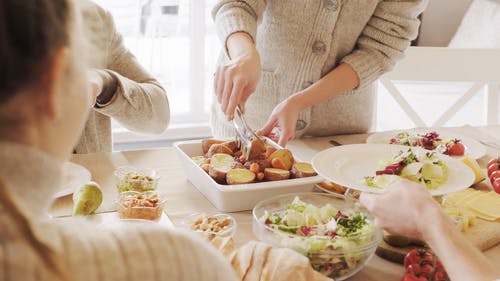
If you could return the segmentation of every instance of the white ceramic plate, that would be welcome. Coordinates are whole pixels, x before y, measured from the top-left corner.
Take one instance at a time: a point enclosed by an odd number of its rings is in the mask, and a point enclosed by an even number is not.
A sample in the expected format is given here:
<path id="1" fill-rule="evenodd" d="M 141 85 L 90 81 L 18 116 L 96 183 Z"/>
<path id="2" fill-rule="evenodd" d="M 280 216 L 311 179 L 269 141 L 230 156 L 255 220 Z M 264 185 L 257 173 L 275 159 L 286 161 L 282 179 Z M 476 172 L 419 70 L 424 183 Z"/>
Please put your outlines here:
<path id="1" fill-rule="evenodd" d="M 474 159 L 478 159 L 482 157 L 486 154 L 486 148 L 482 144 L 475 140 L 462 135 L 456 134 L 452 132 L 448 132 L 444 129 L 439 130 L 435 130 L 431 128 L 424 129 L 420 128 L 421 129 L 399 130 L 382 132 L 378 132 L 370 135 L 366 140 L 366 143 L 389 144 L 391 138 L 395 137 L 399 132 L 407 132 L 411 135 L 421 134 L 433 131 L 436 131 L 439 135 L 441 139 L 459 139 L 463 143 L 465 147 L 465 151 L 464 155 L 470 158 Z"/>
<path id="2" fill-rule="evenodd" d="M 406 146 L 383 144 L 354 144 L 336 147 L 324 150 L 315 155 L 312 161 L 313 167 L 323 178 L 341 185 L 360 191 L 374 193 L 383 193 L 385 189 L 369 187 L 365 184 L 364 179 L 367 176 L 374 176 L 380 159 L 390 159 L 397 153 L 402 150 L 408 150 Z M 474 175 L 471 169 L 460 161 L 445 155 L 437 154 L 440 159 L 445 162 L 448 168 L 448 180 L 442 185 L 435 189 L 430 191 L 432 195 L 436 196 L 458 191 L 466 188 L 472 185 L 474 180 Z M 420 148 L 412 148 L 416 153 L 418 150 L 427 151 Z"/>
<path id="3" fill-rule="evenodd" d="M 61 188 L 58 192 L 54 194 L 54 198 L 62 197 L 73 193 L 76 188 L 90 181 L 91 179 L 91 173 L 84 167 L 80 165 L 70 162 L 65 162 L 62 169 L 63 170 L 63 174 Z"/>

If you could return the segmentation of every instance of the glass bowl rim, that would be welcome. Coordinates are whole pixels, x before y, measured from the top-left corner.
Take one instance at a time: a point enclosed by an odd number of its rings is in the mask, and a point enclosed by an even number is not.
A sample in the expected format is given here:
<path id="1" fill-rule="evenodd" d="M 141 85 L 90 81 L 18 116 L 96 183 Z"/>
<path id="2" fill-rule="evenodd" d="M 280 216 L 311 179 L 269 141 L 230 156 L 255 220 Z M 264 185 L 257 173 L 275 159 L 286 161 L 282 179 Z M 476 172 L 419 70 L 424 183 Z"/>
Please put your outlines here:
<path id="1" fill-rule="evenodd" d="M 283 234 L 291 238 L 298 238 L 306 240 L 312 237 L 310 237 L 289 233 L 277 230 L 259 221 L 261 219 L 257 217 L 256 210 L 264 205 L 264 204 L 284 198 L 290 197 L 291 198 L 299 197 L 299 199 L 304 195 L 309 196 L 313 196 L 328 197 L 338 201 L 340 200 L 344 201 L 345 200 L 331 194 L 326 193 L 310 192 L 300 192 L 298 193 L 289 193 L 275 196 L 260 201 L 256 204 L 252 210 L 253 221 L 257 223 L 266 230 L 276 234 Z M 375 234 L 375 239 L 366 244 L 362 246 L 353 248 L 354 249 L 359 249 L 370 248 L 379 243 L 382 238 L 382 232 L 380 228 L 376 226 L 373 220 L 371 223 L 374 227 L 373 232 L 346 237 L 341 237 L 344 239 L 350 240 L 363 238 Z M 371 214 L 367 211 L 363 213 L 370 219 L 374 219 Z M 331 251 L 338 251 L 336 248 Z M 326 238 L 324 239 L 329 239 L 325 236 L 320 236 Z"/>
<path id="2" fill-rule="evenodd" d="M 125 166 L 120 166 L 115 169 L 113 174 L 118 178 L 121 180 L 124 179 L 125 175 L 129 173 L 130 172 L 135 172 L 143 176 L 152 177 L 153 181 L 157 181 L 160 177 L 155 169 L 151 168 L 140 168 L 135 166 L 129 165 L 123 165 Z M 135 179 L 129 179 L 129 181 L 143 181 L 145 180 Z"/>

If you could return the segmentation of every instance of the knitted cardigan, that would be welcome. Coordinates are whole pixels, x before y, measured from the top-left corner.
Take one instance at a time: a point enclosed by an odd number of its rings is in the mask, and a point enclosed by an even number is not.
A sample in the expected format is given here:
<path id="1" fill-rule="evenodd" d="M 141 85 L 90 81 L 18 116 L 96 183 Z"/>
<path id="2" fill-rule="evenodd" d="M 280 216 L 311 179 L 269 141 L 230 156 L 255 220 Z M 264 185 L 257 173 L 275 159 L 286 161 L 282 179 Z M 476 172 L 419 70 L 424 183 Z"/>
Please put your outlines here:
<path id="1" fill-rule="evenodd" d="M 196 280 L 217 281 L 233 281 L 238 280 L 230 265 L 217 250 L 198 236 L 186 232 L 160 227 L 154 223 L 137 223 L 99 224 L 75 217 L 68 219 L 49 219 L 47 210 L 53 200 L 52 194 L 59 190 L 62 177 L 61 169 L 62 163 L 48 154 L 34 148 L 14 143 L 0 142 L 0 156 L 3 160 L 0 166 L 0 179 L 7 184 L 7 192 L 12 196 L 13 202 L 28 220 L 30 230 L 39 240 L 44 242 L 64 264 L 58 264 L 67 271 L 69 280 L 79 281 L 96 280 L 119 281 L 157 281 L 166 280 L 192 281 Z M 46 264 L 23 237 L 22 233 L 28 233 L 27 227 L 21 227 L 18 216 L 11 216 L 6 210 L 9 206 L 0 201 L 0 281 L 48 281 L 55 280 Z"/>
<path id="2" fill-rule="evenodd" d="M 428 0 L 314 0 L 280 1 L 252 0 L 220 0 L 213 9 L 213 16 L 218 34 L 224 45 L 229 35 L 239 31 L 248 33 L 253 39 L 261 58 L 262 71 L 261 79 L 256 90 L 247 101 L 246 107 L 248 123 L 255 129 L 262 127 L 276 105 L 291 95 L 308 87 L 330 72 L 341 63 L 347 63 L 355 70 L 360 79 L 360 86 L 352 91 L 338 95 L 321 104 L 316 105 L 301 112 L 297 124 L 296 138 L 305 135 L 320 136 L 338 134 L 366 132 L 372 126 L 376 94 L 375 81 L 384 73 L 392 69 L 396 62 L 402 58 L 412 39 L 417 37 L 419 23 L 418 16 L 426 6 Z M 211 113 L 211 122 L 213 133 L 216 137 L 226 138 L 234 135 L 234 131 L 220 110 L 220 106 L 214 98 Z M 224 63 L 228 61 L 227 49 L 221 53 L 219 63 Z"/>
<path id="3" fill-rule="evenodd" d="M 92 57 L 90 63 L 94 68 L 106 71 L 116 78 L 118 83 L 114 101 L 110 104 L 102 108 L 92 108 L 80 140 L 75 149 L 76 153 L 87 153 L 104 151 L 108 152 L 112 150 L 111 117 L 127 129 L 140 133 L 159 134 L 167 128 L 170 116 L 168 100 L 165 91 L 155 79 L 142 67 L 134 56 L 124 45 L 122 36 L 117 32 L 112 17 L 109 13 L 93 3 L 85 0 L 80 3 L 83 16 L 83 22 L 92 50 Z"/>

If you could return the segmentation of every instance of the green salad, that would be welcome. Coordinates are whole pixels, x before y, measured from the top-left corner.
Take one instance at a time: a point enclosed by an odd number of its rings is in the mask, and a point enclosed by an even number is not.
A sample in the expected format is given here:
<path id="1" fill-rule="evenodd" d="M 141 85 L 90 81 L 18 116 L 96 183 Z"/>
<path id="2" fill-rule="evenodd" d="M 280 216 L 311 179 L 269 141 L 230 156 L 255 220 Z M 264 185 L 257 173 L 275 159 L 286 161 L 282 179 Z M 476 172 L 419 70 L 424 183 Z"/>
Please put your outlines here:
<path id="1" fill-rule="evenodd" d="M 319 207 L 306 203 L 296 198 L 282 210 L 273 212 L 267 212 L 260 218 L 260 222 L 275 230 L 281 245 L 295 250 L 308 257 L 314 269 L 332 278 L 344 276 L 360 266 L 372 254 L 367 252 L 365 247 L 373 243 L 376 238 L 377 233 L 373 224 L 363 212 L 351 210 L 340 210 L 329 204 Z"/>
<path id="2" fill-rule="evenodd" d="M 371 187 L 384 188 L 388 186 L 399 178 L 403 178 L 423 184 L 429 189 L 435 189 L 445 183 L 448 178 L 448 169 L 444 162 L 438 158 L 434 152 L 428 152 L 417 154 L 411 148 L 406 151 L 401 151 L 390 160 L 382 160 L 379 164 L 379 170 L 377 170 L 375 176 L 370 176 L 365 178 L 365 183 Z"/>

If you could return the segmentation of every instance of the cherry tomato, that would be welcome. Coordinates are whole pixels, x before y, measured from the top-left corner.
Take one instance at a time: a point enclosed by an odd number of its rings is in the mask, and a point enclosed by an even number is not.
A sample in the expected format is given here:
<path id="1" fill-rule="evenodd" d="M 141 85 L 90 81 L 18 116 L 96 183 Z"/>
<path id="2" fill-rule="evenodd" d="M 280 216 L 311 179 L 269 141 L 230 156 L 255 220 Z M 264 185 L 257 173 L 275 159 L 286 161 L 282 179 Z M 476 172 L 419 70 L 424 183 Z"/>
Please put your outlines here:
<path id="1" fill-rule="evenodd" d="M 488 177 L 491 177 L 491 173 L 493 173 L 495 171 L 500 170 L 500 164 L 498 163 L 491 163 L 491 164 L 487 166 L 487 171 Z"/>
<path id="2" fill-rule="evenodd" d="M 415 275 L 410 273 L 406 273 L 402 278 L 401 281 L 428 281 L 428 279 L 424 277 L 418 277 Z"/>
<path id="3" fill-rule="evenodd" d="M 490 181 L 493 186 L 494 181 L 499 178 L 500 178 L 500 170 L 496 170 L 498 171 L 493 171 L 490 176 Z"/>
<path id="4" fill-rule="evenodd" d="M 498 164 L 500 161 L 499 157 L 500 158 L 499 156 L 498 158 L 494 158 L 488 161 L 487 166 L 489 166 L 493 164 L 494 163 Z"/>
<path id="5" fill-rule="evenodd" d="M 428 279 L 429 279 L 434 270 L 434 268 L 432 264 L 430 263 L 426 263 L 420 266 L 420 274 L 416 274 L 419 276 L 422 276 Z"/>
<path id="6" fill-rule="evenodd" d="M 451 156 L 462 156 L 464 155 L 465 147 L 459 140 L 454 140 L 453 142 L 448 145 L 447 146 L 447 154 Z"/>
<path id="7" fill-rule="evenodd" d="M 409 251 L 407 255 L 405 256 L 404 261 L 404 267 L 407 268 L 411 264 L 421 264 L 424 262 L 431 262 L 432 264 L 433 259 L 433 255 L 428 251 L 424 249 L 414 249 L 410 251 Z"/>
<path id="8" fill-rule="evenodd" d="M 449 279 L 446 272 L 443 270 L 438 270 L 438 268 L 434 274 L 433 280 L 436 281 L 448 281 Z"/>
<path id="9" fill-rule="evenodd" d="M 492 184 L 493 188 L 496 193 L 500 194 L 500 178 L 498 178 L 494 180 Z"/>

